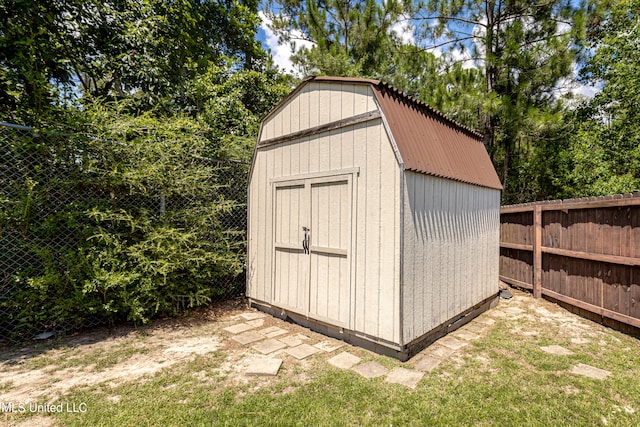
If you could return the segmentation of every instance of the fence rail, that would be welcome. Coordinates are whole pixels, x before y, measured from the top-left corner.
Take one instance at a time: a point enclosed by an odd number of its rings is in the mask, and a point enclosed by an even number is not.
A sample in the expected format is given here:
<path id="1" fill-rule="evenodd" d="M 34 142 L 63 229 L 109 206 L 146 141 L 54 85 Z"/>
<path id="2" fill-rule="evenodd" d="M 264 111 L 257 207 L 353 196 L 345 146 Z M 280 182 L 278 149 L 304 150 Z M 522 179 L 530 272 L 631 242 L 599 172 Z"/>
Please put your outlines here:
<path id="1" fill-rule="evenodd" d="M 640 329 L 640 193 L 623 195 L 554 201 L 506 206 L 501 207 L 500 279 L 504 282 L 527 289 L 532 290 L 534 297 L 546 296 L 590 313 Z"/>

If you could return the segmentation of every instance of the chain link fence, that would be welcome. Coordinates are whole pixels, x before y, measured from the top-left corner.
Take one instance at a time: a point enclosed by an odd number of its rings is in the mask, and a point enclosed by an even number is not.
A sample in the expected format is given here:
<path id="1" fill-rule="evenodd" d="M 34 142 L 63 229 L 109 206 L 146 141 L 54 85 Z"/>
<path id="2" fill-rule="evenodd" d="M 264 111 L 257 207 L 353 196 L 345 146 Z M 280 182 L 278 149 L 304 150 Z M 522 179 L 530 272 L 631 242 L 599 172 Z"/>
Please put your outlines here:
<path id="1" fill-rule="evenodd" d="M 0 343 L 5 344 L 66 333 L 75 330 L 109 324 L 122 320 L 140 320 L 143 313 L 174 314 L 211 301 L 235 298 L 243 295 L 245 288 L 244 268 L 246 248 L 246 188 L 249 166 L 246 162 L 218 160 L 192 155 L 176 168 L 198 171 L 199 184 L 190 192 L 168 192 L 151 182 L 134 189 L 117 180 L 116 160 L 126 160 L 127 153 L 125 144 L 117 141 L 99 141 L 84 136 L 37 132 L 31 128 L 0 122 Z"/>

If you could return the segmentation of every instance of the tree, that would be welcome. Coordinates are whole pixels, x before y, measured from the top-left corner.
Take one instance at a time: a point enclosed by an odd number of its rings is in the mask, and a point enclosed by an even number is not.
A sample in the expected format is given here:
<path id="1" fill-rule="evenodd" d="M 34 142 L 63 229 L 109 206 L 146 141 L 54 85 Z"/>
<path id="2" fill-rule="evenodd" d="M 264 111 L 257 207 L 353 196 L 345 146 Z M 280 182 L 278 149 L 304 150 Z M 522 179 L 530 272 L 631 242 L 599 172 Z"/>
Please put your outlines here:
<path id="1" fill-rule="evenodd" d="M 544 136 L 548 128 L 557 129 L 562 125 L 562 105 L 558 103 L 559 82 L 570 75 L 579 47 L 576 42 L 584 33 L 586 5 L 569 0 L 551 0 L 542 2 L 533 0 L 429 0 L 414 3 L 413 18 L 422 21 L 422 34 L 426 42 L 423 47 L 429 49 L 440 48 L 454 61 L 461 61 L 452 54 L 462 52 L 468 54 L 462 61 L 472 60 L 484 73 L 483 114 L 481 129 L 485 136 L 484 142 L 494 163 L 500 166 L 504 190 L 504 201 L 520 201 L 525 196 L 518 191 L 517 167 L 513 167 L 512 162 L 517 159 L 518 146 Z"/>
<path id="2" fill-rule="evenodd" d="M 213 0 L 111 0 L 101 3 L 88 0 L 56 0 L 45 2 L 2 0 L 0 4 L 0 98 L 4 116 L 28 124 L 52 105 L 66 105 L 81 95 L 113 99 L 125 97 L 138 99 L 138 108 L 148 109 L 162 99 L 166 108 L 184 108 L 187 81 L 205 71 L 211 63 L 222 64 L 230 58 L 245 69 L 259 69 L 263 66 L 264 54 L 255 38 L 259 22 L 256 0 L 232 0 L 221 2 Z M 19 119 L 20 111 L 27 111 L 29 118 Z"/>
<path id="3" fill-rule="evenodd" d="M 17 120 L 16 115 L 34 113 L 57 101 L 54 86 L 71 84 L 73 75 L 68 64 L 70 56 L 65 52 L 71 52 L 77 49 L 73 35 L 73 29 L 69 24 L 70 17 L 75 17 L 82 21 L 84 15 L 81 1 L 65 1 L 39 2 L 4 0 L 0 2 L 0 112 L 6 119 Z"/>
<path id="4" fill-rule="evenodd" d="M 577 189 L 581 195 L 600 195 L 636 191 L 640 190 L 640 131 L 637 125 L 640 121 L 640 61 L 637 56 L 640 49 L 640 0 L 618 0 L 608 13 L 598 20 L 591 30 L 589 39 L 593 53 L 587 60 L 581 72 L 581 79 L 593 85 L 600 85 L 601 89 L 592 100 L 582 106 L 576 113 L 577 128 L 566 155 L 568 159 L 567 187 Z"/>
<path id="5" fill-rule="evenodd" d="M 407 94 L 437 109 L 456 121 L 473 129 L 480 129 L 484 89 L 484 75 L 476 68 L 465 68 L 461 62 L 448 64 L 442 59 L 413 45 L 406 45 L 401 47 L 398 53 L 393 59 L 395 65 L 392 69 L 390 74 L 382 78 Z"/>
<path id="6" fill-rule="evenodd" d="M 165 96 L 183 106 L 187 82 L 207 69 L 210 63 L 221 64 L 229 58 L 235 60 L 242 68 L 249 69 L 259 68 L 263 53 L 254 39 L 259 21 L 257 14 L 257 2 L 250 0 L 246 2 L 230 1 L 226 2 L 186 0 L 167 2 L 163 0 L 128 0 L 116 11 L 108 10 L 105 14 L 113 37 L 97 56 L 90 58 L 82 64 L 83 86 L 87 92 L 104 97 L 136 94 L 152 103 Z"/>
<path id="7" fill-rule="evenodd" d="M 207 130 L 206 134 L 210 142 L 206 155 L 221 159 L 237 159 L 249 161 L 252 155 L 261 120 L 276 104 L 290 92 L 295 85 L 292 77 L 283 75 L 272 69 L 263 72 L 248 70 L 235 70 L 231 62 L 223 66 L 213 64 L 196 79 L 189 81 L 187 89 L 187 102 L 190 112 Z"/>
<path id="8" fill-rule="evenodd" d="M 218 159 L 249 160 L 260 118 L 291 89 L 291 81 L 265 66 L 265 55 L 254 38 L 259 23 L 256 0 L 108 0 L 102 3 L 89 0 L 53 0 L 46 2 L 0 0 L 0 113 L 3 119 L 38 127 L 37 132 L 3 127 L 0 198 L 1 262 L 7 264 L 6 278 L 15 290 L 11 298 L 1 301 L 0 327 L 11 330 L 11 337 L 26 337 L 40 327 L 62 329 L 71 324 L 79 326 L 87 319 L 129 319 L 140 321 L 199 305 L 228 292 L 236 292 L 244 262 L 247 164 Z"/>
<path id="9" fill-rule="evenodd" d="M 341 76 L 360 76 L 379 77 L 393 63 L 388 59 L 394 56 L 399 44 L 398 38 L 391 29 L 403 11 L 401 5 L 395 0 L 380 2 L 373 0 L 325 0 L 317 1 L 295 0 L 271 0 L 266 3 L 268 15 L 272 21 L 272 27 L 281 40 L 288 42 L 304 41 L 313 43 L 311 48 L 303 47 L 292 57 L 292 61 L 306 74 L 318 73 Z"/>
<path id="10" fill-rule="evenodd" d="M 407 94 L 423 101 L 471 127 L 478 127 L 477 101 L 481 96 L 468 96 L 478 92 L 482 76 L 476 69 L 464 69 L 459 63 L 445 68 L 441 60 L 431 53 L 418 48 L 402 38 L 408 36 L 412 39 L 414 28 L 400 3 L 392 1 L 382 3 L 370 0 L 336 0 L 319 2 L 272 0 L 268 5 L 267 13 L 272 21 L 272 28 L 280 37 L 281 41 L 295 43 L 301 40 L 313 43 L 311 48 L 303 47 L 292 56 L 292 61 L 306 74 L 317 74 L 376 78 L 386 81 Z"/>
<path id="11" fill-rule="evenodd" d="M 504 187 L 504 201 L 522 201 L 545 193 L 540 186 L 527 187 L 534 172 L 524 168 L 540 167 L 546 149 L 555 149 L 571 128 L 564 123 L 566 107 L 561 98 L 564 92 L 563 81 L 571 78 L 581 46 L 579 41 L 584 34 L 586 17 L 595 10 L 585 2 L 579 4 L 572 0 L 553 0 L 542 2 L 531 0 L 422 0 L 404 2 L 342 1 L 309 2 L 298 0 L 272 0 L 268 4 L 275 32 L 285 41 L 305 40 L 312 43 L 312 48 L 301 48 L 292 58 L 304 72 L 380 78 L 463 123 L 484 133 L 487 149 L 500 173 Z M 404 44 L 394 31 L 399 23 L 417 27 L 415 43 Z M 527 155 L 538 156 L 527 160 Z"/>

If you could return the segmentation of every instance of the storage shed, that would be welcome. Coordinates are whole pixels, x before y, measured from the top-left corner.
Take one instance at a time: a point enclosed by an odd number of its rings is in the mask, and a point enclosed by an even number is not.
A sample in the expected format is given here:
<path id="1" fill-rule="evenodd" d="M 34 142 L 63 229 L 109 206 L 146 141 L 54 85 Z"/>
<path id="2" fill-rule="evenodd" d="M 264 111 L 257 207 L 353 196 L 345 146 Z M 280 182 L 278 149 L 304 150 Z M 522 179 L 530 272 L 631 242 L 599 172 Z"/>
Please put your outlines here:
<path id="1" fill-rule="evenodd" d="M 481 135 L 453 121 L 424 104 L 407 97 L 385 83 L 376 80 L 332 77 L 308 77 L 263 119 L 249 178 L 247 294 L 252 305 L 277 316 L 286 317 L 323 333 L 406 360 L 429 343 L 476 316 L 496 301 L 498 291 L 500 182 L 484 147 Z"/>

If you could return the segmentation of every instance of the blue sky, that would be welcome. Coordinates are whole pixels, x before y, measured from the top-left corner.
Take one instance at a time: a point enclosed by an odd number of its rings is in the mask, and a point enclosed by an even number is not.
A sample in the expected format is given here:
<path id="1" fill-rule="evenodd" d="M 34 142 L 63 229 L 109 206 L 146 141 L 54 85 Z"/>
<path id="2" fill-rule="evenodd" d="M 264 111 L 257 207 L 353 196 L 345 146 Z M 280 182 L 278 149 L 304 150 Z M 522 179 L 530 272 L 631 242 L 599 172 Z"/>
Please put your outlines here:
<path id="1" fill-rule="evenodd" d="M 270 50 L 275 63 L 281 68 L 290 73 L 296 74 L 297 72 L 294 68 L 290 60 L 290 57 L 292 53 L 291 46 L 292 45 L 279 43 L 277 36 L 268 27 L 269 20 L 263 12 L 259 12 L 262 23 L 258 31 L 257 38 L 262 44 L 263 48 L 268 51 Z M 304 43 L 299 42 L 296 44 L 297 48 L 305 44 L 310 47 L 312 43 Z"/>

